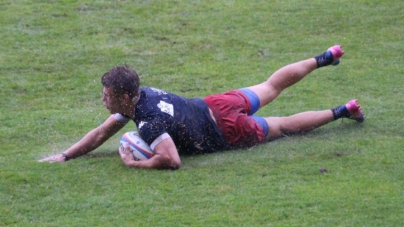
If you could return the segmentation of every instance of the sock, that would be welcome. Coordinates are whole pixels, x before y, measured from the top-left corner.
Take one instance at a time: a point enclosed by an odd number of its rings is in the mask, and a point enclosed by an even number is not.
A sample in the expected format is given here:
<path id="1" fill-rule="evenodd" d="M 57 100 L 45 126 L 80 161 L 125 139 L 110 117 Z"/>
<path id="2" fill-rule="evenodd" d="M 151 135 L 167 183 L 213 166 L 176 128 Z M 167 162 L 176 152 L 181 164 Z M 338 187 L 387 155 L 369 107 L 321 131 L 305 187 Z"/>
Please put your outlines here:
<path id="1" fill-rule="evenodd" d="M 331 51 L 327 51 L 322 54 L 315 57 L 314 58 L 316 59 L 317 63 L 317 68 L 319 68 L 321 67 L 330 65 L 333 61 L 333 57 Z"/>
<path id="2" fill-rule="evenodd" d="M 349 114 L 348 110 L 345 105 L 341 105 L 343 106 L 339 106 L 330 110 L 332 111 L 334 118 L 334 120 L 341 118 Z"/>

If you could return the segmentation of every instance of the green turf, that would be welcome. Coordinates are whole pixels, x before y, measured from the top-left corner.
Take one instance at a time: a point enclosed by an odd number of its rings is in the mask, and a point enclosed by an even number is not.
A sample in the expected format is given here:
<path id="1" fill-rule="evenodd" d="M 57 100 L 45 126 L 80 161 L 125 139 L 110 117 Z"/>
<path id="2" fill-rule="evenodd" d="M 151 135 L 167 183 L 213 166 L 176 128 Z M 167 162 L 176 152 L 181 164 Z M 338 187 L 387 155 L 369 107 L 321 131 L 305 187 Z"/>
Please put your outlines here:
<path id="1" fill-rule="evenodd" d="M 404 147 L 402 119 L 404 107 L 403 85 L 404 27 L 404 2 L 391 0 L 331 1 L 239 1 L 235 0 L 215 1 L 55 1 L 3 0 L 0 6 L 0 226 L 403 226 L 404 200 Z M 108 117 L 108 111 L 102 106 L 100 77 L 112 67 L 126 62 L 140 73 L 142 85 L 156 87 L 188 97 L 200 97 L 262 82 L 281 66 L 317 55 L 333 44 L 341 44 L 346 52 L 339 66 L 317 70 L 294 87 L 285 91 L 277 100 L 258 113 L 265 116 L 284 116 L 303 111 L 330 108 L 354 98 L 358 98 L 368 118 L 363 125 L 347 120 L 337 121 L 306 135 L 284 138 L 255 148 L 182 158 L 182 168 L 176 171 L 139 170 L 129 169 L 123 165 L 117 152 L 120 134 L 136 128 L 132 123 L 97 150 L 81 158 L 62 164 L 37 163 L 40 158 L 63 151 Z M 322 174 L 318 168 L 324 168 L 328 171 Z"/>

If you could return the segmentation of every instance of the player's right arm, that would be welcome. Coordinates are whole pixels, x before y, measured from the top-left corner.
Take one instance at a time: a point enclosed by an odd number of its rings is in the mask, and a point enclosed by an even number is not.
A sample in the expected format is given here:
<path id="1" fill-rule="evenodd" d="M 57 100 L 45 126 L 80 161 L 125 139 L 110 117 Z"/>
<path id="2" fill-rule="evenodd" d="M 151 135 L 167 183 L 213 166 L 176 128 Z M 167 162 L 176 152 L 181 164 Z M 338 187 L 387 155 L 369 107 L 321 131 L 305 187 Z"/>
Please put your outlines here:
<path id="1" fill-rule="evenodd" d="M 154 155 L 150 159 L 142 160 L 135 160 L 135 159 L 130 151 L 129 143 L 124 147 L 120 147 L 119 150 L 120 155 L 124 164 L 129 167 L 141 168 L 154 169 L 168 169 L 175 170 L 179 168 L 181 164 L 181 160 L 175 144 L 171 137 L 166 133 L 168 136 L 160 141 L 153 149 Z"/>
<path id="2" fill-rule="evenodd" d="M 100 146 L 112 136 L 125 126 L 126 122 L 121 122 L 115 119 L 115 118 L 112 114 L 104 123 L 89 132 L 79 141 L 62 153 L 41 159 L 39 162 L 66 162 L 66 156 L 68 160 L 69 159 L 75 158 L 82 155 L 90 152 L 94 150 Z"/>

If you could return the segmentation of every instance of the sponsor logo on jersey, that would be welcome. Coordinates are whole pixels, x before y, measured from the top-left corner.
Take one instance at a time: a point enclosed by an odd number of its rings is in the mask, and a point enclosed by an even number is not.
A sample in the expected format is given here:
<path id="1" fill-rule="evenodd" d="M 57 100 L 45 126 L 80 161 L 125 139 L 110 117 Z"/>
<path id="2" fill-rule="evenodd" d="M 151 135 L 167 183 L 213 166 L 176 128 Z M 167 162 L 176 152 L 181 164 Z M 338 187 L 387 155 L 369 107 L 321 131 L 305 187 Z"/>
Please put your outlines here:
<path id="1" fill-rule="evenodd" d="M 158 109 L 159 107 L 161 111 L 170 115 L 173 117 L 174 115 L 174 109 L 172 104 L 167 103 L 163 101 L 160 101 L 159 105 L 158 103 L 157 105 Z"/>

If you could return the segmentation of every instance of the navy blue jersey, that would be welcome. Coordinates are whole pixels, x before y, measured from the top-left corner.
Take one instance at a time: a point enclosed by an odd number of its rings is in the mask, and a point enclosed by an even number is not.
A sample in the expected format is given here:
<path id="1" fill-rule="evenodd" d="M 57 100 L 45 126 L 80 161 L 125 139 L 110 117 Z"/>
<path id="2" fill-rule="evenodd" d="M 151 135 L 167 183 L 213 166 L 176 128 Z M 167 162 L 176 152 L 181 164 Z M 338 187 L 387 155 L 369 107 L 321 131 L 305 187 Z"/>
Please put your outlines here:
<path id="1" fill-rule="evenodd" d="M 189 99 L 170 93 L 158 89 L 146 87 L 141 87 L 140 90 L 141 93 L 140 98 L 135 107 L 135 116 L 134 121 L 142 138 L 150 145 L 156 138 L 166 133 L 170 135 L 174 142 L 180 154 L 189 154 L 208 153 L 220 150 L 227 150 L 228 146 L 223 135 L 213 120 L 210 116 L 208 107 L 205 101 L 199 98 Z"/>

